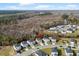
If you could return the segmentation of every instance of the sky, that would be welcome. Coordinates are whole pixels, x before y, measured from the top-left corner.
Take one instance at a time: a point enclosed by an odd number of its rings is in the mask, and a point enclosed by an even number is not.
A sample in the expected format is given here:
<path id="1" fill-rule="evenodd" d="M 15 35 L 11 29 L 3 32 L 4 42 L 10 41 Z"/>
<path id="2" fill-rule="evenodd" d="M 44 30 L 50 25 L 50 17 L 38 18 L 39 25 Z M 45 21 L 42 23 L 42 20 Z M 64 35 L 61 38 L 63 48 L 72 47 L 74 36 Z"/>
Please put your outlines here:
<path id="1" fill-rule="evenodd" d="M 0 0 L 0 10 L 79 10 L 79 6 L 78 8 L 79 4 L 79 0 Z"/>
<path id="2" fill-rule="evenodd" d="M 0 10 L 79 10 L 79 3 L 36 3 L 26 4 L 22 5 L 24 4 L 14 3 L 0 3 Z"/>

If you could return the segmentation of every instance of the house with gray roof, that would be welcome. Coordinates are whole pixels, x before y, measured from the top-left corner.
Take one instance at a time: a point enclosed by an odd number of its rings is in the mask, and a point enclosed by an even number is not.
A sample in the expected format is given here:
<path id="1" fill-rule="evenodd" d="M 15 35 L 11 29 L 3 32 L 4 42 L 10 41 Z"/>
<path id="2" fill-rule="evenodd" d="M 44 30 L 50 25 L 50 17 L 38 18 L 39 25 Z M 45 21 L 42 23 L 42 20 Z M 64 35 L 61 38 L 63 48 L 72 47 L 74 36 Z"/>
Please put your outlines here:
<path id="1" fill-rule="evenodd" d="M 40 50 L 37 51 L 33 53 L 37 56 L 46 56 L 48 55 L 44 52 Z"/>
<path id="2" fill-rule="evenodd" d="M 52 49 L 51 56 L 58 56 L 58 52 L 57 47 L 53 47 Z"/>
<path id="3" fill-rule="evenodd" d="M 20 51 L 21 49 L 21 45 L 19 44 L 15 44 L 17 45 L 13 45 L 14 50 L 16 51 Z"/>
<path id="4" fill-rule="evenodd" d="M 27 41 L 24 41 L 20 43 L 23 48 L 27 47 L 28 45 Z"/>
<path id="5" fill-rule="evenodd" d="M 66 56 L 73 56 L 73 52 L 71 48 L 69 47 L 65 49 L 65 52 Z"/>

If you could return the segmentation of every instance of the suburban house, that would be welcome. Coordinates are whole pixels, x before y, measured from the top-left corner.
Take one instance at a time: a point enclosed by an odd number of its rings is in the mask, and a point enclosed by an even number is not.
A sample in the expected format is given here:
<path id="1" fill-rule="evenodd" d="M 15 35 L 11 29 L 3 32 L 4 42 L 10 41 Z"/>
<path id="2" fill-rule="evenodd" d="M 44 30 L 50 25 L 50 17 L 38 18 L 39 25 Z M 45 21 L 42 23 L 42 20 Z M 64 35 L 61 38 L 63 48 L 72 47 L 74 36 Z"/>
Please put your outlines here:
<path id="1" fill-rule="evenodd" d="M 23 41 L 22 43 L 21 41 L 21 46 L 24 48 L 28 46 L 28 45 L 27 41 Z"/>
<path id="2" fill-rule="evenodd" d="M 78 24 L 77 29 L 79 29 L 79 25 Z"/>
<path id="3" fill-rule="evenodd" d="M 67 48 L 69 44 L 67 42 L 63 42 L 63 48 Z"/>
<path id="4" fill-rule="evenodd" d="M 48 38 L 52 41 L 52 45 L 55 45 L 56 43 L 56 39 L 51 37 Z"/>
<path id="5" fill-rule="evenodd" d="M 73 46 L 74 48 L 75 42 L 74 38 L 71 38 L 70 41 L 70 45 L 72 48 Z"/>
<path id="6" fill-rule="evenodd" d="M 63 30 L 62 32 L 62 30 L 60 31 L 62 35 L 63 33 L 65 35 L 67 32 Z"/>
<path id="7" fill-rule="evenodd" d="M 54 56 L 58 56 L 58 54 L 57 47 L 53 47 L 52 50 L 51 54 L 49 55 Z"/>
<path id="8" fill-rule="evenodd" d="M 69 47 L 65 49 L 65 52 L 66 56 L 73 56 L 73 53 L 71 48 Z"/>
<path id="9" fill-rule="evenodd" d="M 36 55 L 39 56 L 46 56 L 48 55 L 44 52 L 40 50 L 37 51 L 33 53 Z"/>
<path id="10" fill-rule="evenodd" d="M 47 42 L 50 40 L 47 38 L 43 38 L 42 40 L 44 41 L 45 45 L 49 45 L 48 44 Z"/>
<path id="11" fill-rule="evenodd" d="M 36 37 L 36 42 L 42 46 L 44 46 L 42 42 L 40 42 Z"/>
<path id="12" fill-rule="evenodd" d="M 61 25 L 54 27 L 52 27 L 47 30 L 52 31 L 55 33 L 58 33 L 59 32 L 63 34 L 70 33 L 71 33 L 77 29 L 79 29 L 79 26 L 75 25 L 67 24 L 69 25 L 65 24 L 67 25 Z"/>
<path id="13" fill-rule="evenodd" d="M 35 53 L 33 53 L 29 56 L 40 56 L 38 54 L 34 52 Z"/>
<path id="14" fill-rule="evenodd" d="M 77 46 L 79 49 L 79 42 L 77 42 Z"/>
<path id="15" fill-rule="evenodd" d="M 20 51 L 21 49 L 21 45 L 19 44 L 15 44 L 17 45 L 13 45 L 14 50 L 16 51 Z"/>
<path id="16" fill-rule="evenodd" d="M 72 31 L 68 30 L 67 29 L 66 33 L 72 33 Z"/>
<path id="17" fill-rule="evenodd" d="M 77 56 L 79 56 L 79 49 L 76 53 Z"/>
<path id="18" fill-rule="evenodd" d="M 35 41 L 29 40 L 27 42 L 33 49 L 34 47 Z"/>

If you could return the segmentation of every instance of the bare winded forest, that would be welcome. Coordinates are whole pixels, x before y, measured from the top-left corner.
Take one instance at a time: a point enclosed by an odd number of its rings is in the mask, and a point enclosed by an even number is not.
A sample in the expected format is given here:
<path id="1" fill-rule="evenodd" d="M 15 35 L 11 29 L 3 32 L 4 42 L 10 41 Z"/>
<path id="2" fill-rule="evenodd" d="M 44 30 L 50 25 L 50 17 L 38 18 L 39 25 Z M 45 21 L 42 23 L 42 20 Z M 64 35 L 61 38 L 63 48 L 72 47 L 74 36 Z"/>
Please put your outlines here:
<path id="1" fill-rule="evenodd" d="M 65 16 L 67 18 L 69 23 L 74 24 L 79 24 L 79 11 L 78 10 L 76 11 L 72 10 L 74 11 L 66 11 L 62 10 L 64 11 L 33 11 L 29 12 L 28 10 L 28 13 L 24 12 L 23 13 L 11 14 L 7 14 L 3 15 L 5 14 L 2 15 L 1 13 L 0 18 L 0 45 L 11 45 L 15 43 L 18 43 L 23 40 L 27 40 L 32 38 L 32 34 L 35 34 L 36 32 L 40 32 L 45 30 L 52 26 L 54 26 L 64 24 L 64 21 L 63 23 Z"/>

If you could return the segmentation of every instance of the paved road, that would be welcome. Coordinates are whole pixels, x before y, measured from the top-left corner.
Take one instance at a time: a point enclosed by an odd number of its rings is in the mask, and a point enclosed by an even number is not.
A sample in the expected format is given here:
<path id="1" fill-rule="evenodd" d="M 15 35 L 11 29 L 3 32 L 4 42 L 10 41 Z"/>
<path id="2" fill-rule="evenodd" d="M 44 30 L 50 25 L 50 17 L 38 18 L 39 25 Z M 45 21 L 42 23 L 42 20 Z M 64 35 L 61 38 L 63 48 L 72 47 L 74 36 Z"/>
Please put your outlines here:
<path id="1" fill-rule="evenodd" d="M 27 51 L 20 53 L 22 54 L 16 55 L 19 56 L 27 56 L 33 53 L 34 52 L 44 48 L 52 48 L 54 46 L 50 45 L 45 45 L 47 46 L 39 46 L 35 48 L 27 50 Z M 56 46 L 56 45 L 55 44 L 55 46 Z M 38 48 L 39 48 L 39 49 L 38 50 Z"/>

